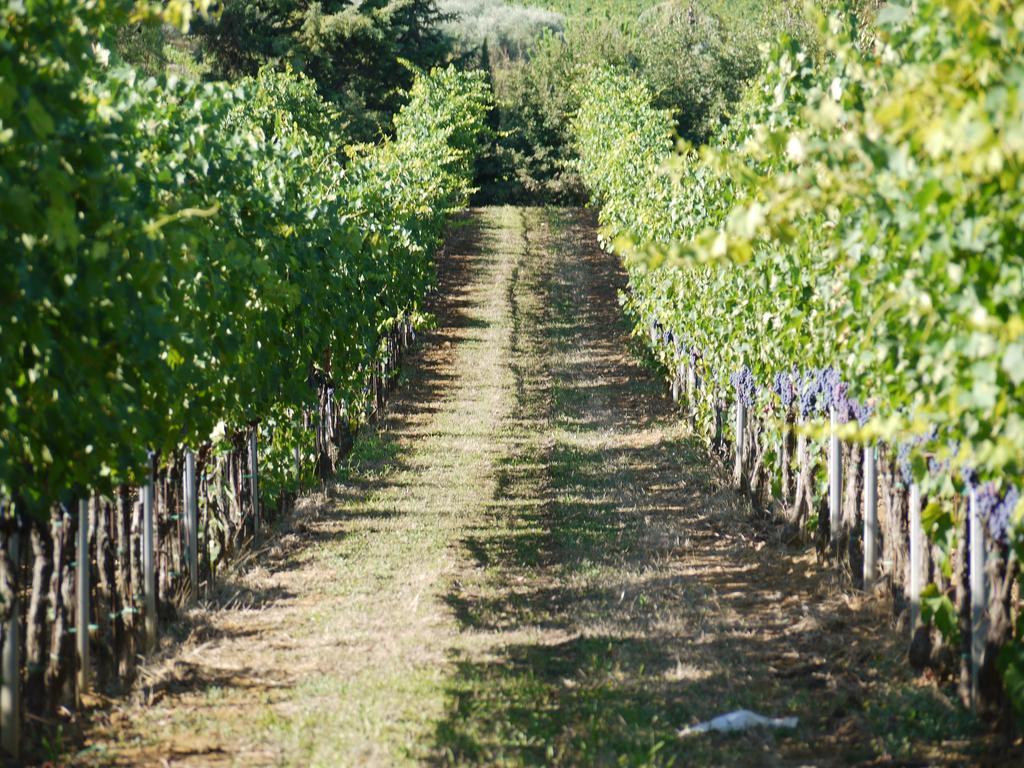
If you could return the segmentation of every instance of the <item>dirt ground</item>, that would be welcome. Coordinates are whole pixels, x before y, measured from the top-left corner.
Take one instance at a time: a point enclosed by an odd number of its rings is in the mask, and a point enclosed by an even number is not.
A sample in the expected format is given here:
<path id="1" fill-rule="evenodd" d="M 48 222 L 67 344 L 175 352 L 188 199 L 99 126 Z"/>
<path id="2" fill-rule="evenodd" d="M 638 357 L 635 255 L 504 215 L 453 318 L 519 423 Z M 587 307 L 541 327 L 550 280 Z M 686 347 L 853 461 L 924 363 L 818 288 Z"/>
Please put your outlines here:
<path id="1" fill-rule="evenodd" d="M 661 384 L 634 358 L 615 294 L 625 281 L 616 259 L 597 248 L 591 217 L 576 210 L 490 208 L 474 210 L 455 225 L 440 267 L 436 327 L 413 354 L 384 422 L 360 436 L 349 468 L 332 487 L 303 499 L 298 513 L 261 554 L 225 582 L 217 599 L 191 612 L 166 638 L 131 699 L 105 702 L 94 710 L 83 742 L 63 759 L 77 765 L 229 766 L 454 765 L 1009 765 L 985 752 L 992 746 L 944 685 L 911 674 L 885 598 L 857 596 L 817 564 L 812 551 L 788 545 L 728 487 L 726 472 L 676 416 Z M 800 719 L 794 730 L 681 736 L 680 728 L 738 708 Z"/>

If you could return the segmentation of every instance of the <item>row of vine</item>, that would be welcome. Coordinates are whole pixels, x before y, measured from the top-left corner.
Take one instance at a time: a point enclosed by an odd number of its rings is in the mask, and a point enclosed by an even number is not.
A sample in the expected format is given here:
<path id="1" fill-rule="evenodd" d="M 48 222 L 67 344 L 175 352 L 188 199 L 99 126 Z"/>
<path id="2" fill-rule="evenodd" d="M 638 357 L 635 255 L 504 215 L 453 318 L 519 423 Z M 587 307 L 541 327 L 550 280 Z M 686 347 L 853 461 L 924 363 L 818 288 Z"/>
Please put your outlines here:
<path id="1" fill-rule="evenodd" d="M 629 262 L 627 305 L 637 330 L 688 395 L 698 425 L 717 436 L 730 431 L 721 416 L 728 403 L 742 401 L 755 416 L 748 439 L 755 457 L 752 481 L 762 499 L 775 499 L 804 530 L 823 528 L 820 450 L 829 414 L 836 413 L 844 442 L 880 445 L 883 453 L 883 538 L 890 581 L 901 587 L 906 578 L 907 488 L 916 483 L 926 497 L 923 524 L 930 543 L 923 614 L 938 630 L 920 629 L 929 652 L 915 654 L 955 674 L 970 620 L 964 558 L 969 495 L 984 521 L 990 586 L 988 639 L 982 671 L 980 710 L 998 717 L 1009 699 L 1024 715 L 1024 614 L 1014 582 L 1024 550 L 1024 505 L 1019 502 L 1024 473 L 1024 196 L 1020 194 L 1024 159 L 1024 11 L 1015 3 L 920 0 L 909 5 L 889 4 L 869 26 L 854 18 L 820 17 L 818 40 L 780 39 L 772 48 L 763 73 L 750 87 L 730 123 L 707 147 L 673 146 L 671 113 L 653 108 L 648 87 L 626 73 L 596 71 L 585 85 L 574 125 L 580 170 L 600 207 L 603 238 Z M 843 519 L 845 555 L 856 555 L 860 481 L 849 484 Z M 856 477 L 858 451 L 848 453 L 848 476 Z M 700 383 L 678 381 L 681 372 Z"/>
<path id="2" fill-rule="evenodd" d="M 0 495 L 4 546 L 0 566 L 3 622 L 21 597 L 29 713 L 45 719 L 66 701 L 75 660 L 68 628 L 82 624 L 71 605 L 76 503 L 89 498 L 94 650 L 106 680 L 127 679 L 140 644 L 140 506 L 136 489 L 156 472 L 156 559 L 161 612 L 195 585 L 185 585 L 181 490 L 185 450 L 197 456 L 205 574 L 253 532 L 246 436 L 259 433 L 260 494 L 265 506 L 282 506 L 299 485 L 331 474 L 354 429 L 377 409 L 399 353 L 419 324 L 447 216 L 467 202 L 491 96 L 483 74 L 444 69 L 418 75 L 389 137 L 374 145 L 347 145 L 334 109 L 302 74 L 269 69 L 233 84 L 144 79 L 110 53 L 116 28 L 130 18 L 154 17 L 181 25 L 197 5 L 62 0 L 48 4 L 9 4 L 0 17 L 0 289 Z M 33 546 L 13 559 L 8 543 L 18 533 Z"/>

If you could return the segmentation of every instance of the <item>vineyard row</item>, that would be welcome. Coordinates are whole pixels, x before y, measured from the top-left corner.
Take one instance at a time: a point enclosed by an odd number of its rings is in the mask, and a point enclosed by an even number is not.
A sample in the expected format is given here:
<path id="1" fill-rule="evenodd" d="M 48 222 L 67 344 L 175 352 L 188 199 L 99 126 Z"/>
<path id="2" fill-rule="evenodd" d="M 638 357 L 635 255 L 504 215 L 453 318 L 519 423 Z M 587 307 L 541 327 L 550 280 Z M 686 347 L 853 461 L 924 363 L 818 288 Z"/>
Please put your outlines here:
<path id="1" fill-rule="evenodd" d="M 673 147 L 671 113 L 653 108 L 649 89 L 626 72 L 596 71 L 585 86 L 574 126 L 581 172 L 599 205 L 603 239 L 627 259 L 630 285 L 624 302 L 638 334 L 663 366 L 699 428 L 718 446 L 734 445 L 738 480 L 764 509 L 771 507 L 865 585 L 880 577 L 893 588 L 896 609 L 910 608 L 910 660 L 959 680 L 963 697 L 992 720 L 1024 715 L 1024 641 L 1018 565 L 1024 553 L 1024 338 L 1023 133 L 1024 12 L 1013 4 L 921 1 L 912 6 L 888 5 L 872 27 L 822 17 L 818 41 L 780 39 L 728 125 L 707 148 Z"/>
<path id="2" fill-rule="evenodd" d="M 221 564 L 259 538 L 261 522 L 287 511 L 299 488 L 332 476 L 356 429 L 379 410 L 403 350 L 424 319 L 422 302 L 434 279 L 434 259 L 448 214 L 466 204 L 490 98 L 483 75 L 449 69 L 418 75 L 389 137 L 372 146 L 346 146 L 336 110 L 319 96 L 313 82 L 293 72 L 268 70 L 232 84 L 142 80 L 132 68 L 111 63 L 105 44 L 131 4 L 69 4 L 6 16 L 8 55 L 0 67 L 0 237 L 9 247 L 0 265 L 0 382 L 0 499 L 3 507 L 0 584 L 3 660 L 0 732 L 6 751 L 17 754 L 24 733 L 51 726 L 61 705 L 73 704 L 90 684 L 117 690 L 131 682 L 138 654 L 154 647 L 157 623 L 212 583 Z"/>

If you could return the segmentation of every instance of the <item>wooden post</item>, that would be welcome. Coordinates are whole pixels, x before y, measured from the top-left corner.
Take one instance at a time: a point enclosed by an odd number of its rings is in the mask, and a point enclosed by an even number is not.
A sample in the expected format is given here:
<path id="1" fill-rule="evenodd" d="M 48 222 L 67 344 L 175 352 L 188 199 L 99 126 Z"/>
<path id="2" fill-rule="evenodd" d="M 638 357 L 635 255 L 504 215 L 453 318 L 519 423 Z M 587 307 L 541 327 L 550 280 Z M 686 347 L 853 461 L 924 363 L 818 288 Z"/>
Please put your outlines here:
<path id="1" fill-rule="evenodd" d="M 878 490 L 877 485 L 877 446 L 870 444 L 864 446 L 864 560 L 863 581 L 865 590 L 870 591 L 874 585 L 877 569 L 878 543 L 877 536 L 878 532 L 877 513 Z"/>
<path id="2" fill-rule="evenodd" d="M 254 425 L 250 429 L 249 444 L 250 486 L 250 492 L 253 506 L 254 544 L 258 545 L 260 541 L 260 506 L 258 492 L 258 454 L 257 433 L 258 427 Z"/>
<path id="3" fill-rule="evenodd" d="M 19 640 L 19 608 L 17 594 L 17 584 L 15 584 L 13 601 L 10 616 L 5 627 L 2 654 L 2 687 L 0 687 L 0 736 L 4 750 L 15 759 L 20 756 L 20 740 L 21 722 L 20 709 L 21 701 L 20 697 Z M 7 539 L 8 555 L 16 572 L 19 561 L 20 549 L 20 535 L 16 530 Z"/>
<path id="4" fill-rule="evenodd" d="M 837 431 L 837 419 L 835 409 L 831 407 L 830 415 L 829 466 L 829 504 L 830 540 L 834 548 L 840 539 L 839 530 L 841 522 L 842 492 L 842 447 Z"/>
<path id="5" fill-rule="evenodd" d="M 77 681 L 77 694 L 79 705 L 83 693 L 87 692 L 89 687 L 89 625 L 90 603 L 89 597 L 90 583 L 90 567 L 88 547 L 89 525 L 89 499 L 85 498 L 79 500 L 76 558 L 76 641 L 78 660 Z"/>
<path id="6" fill-rule="evenodd" d="M 746 405 L 737 399 L 736 406 L 736 438 L 734 479 L 737 487 L 742 488 L 744 483 L 746 470 L 745 463 L 746 458 L 744 450 L 746 426 Z"/>
<path id="7" fill-rule="evenodd" d="M 690 361 L 686 368 L 686 394 L 687 408 L 691 421 L 695 422 L 697 411 L 696 399 L 697 397 L 697 380 L 695 367 L 691 357 Z"/>
<path id="8" fill-rule="evenodd" d="M 154 506 L 155 484 L 155 456 L 150 454 L 147 481 L 144 489 L 143 508 L 143 569 L 145 612 L 145 626 L 147 650 L 155 649 L 157 637 L 156 574 L 154 556 Z"/>
<path id="9" fill-rule="evenodd" d="M 968 501 L 969 527 L 969 574 L 971 621 L 971 704 L 976 707 L 979 685 L 979 674 L 988 631 L 986 612 L 987 603 L 986 564 L 986 548 L 983 524 L 977 509 L 977 490 L 971 490 Z"/>
<path id="10" fill-rule="evenodd" d="M 187 450 L 185 458 L 185 472 L 184 476 L 185 494 L 187 545 L 187 551 L 190 586 L 190 602 L 195 603 L 198 597 L 199 586 L 198 581 L 198 512 L 197 489 L 195 469 L 195 456 L 191 450 Z"/>
<path id="11" fill-rule="evenodd" d="M 300 446 L 295 446 L 295 464 L 297 480 L 301 482 L 302 476 L 302 456 Z M 310 429 L 310 419 L 308 411 L 303 407 L 302 414 L 302 430 L 301 434 L 303 439 L 307 435 Z"/>
<path id="12" fill-rule="evenodd" d="M 922 521 L 921 517 L 922 505 L 920 488 L 916 482 L 910 485 L 909 519 L 909 542 L 910 546 L 909 569 L 910 628 L 912 634 L 918 625 L 921 611 L 920 598 L 923 587 L 924 546 Z"/>

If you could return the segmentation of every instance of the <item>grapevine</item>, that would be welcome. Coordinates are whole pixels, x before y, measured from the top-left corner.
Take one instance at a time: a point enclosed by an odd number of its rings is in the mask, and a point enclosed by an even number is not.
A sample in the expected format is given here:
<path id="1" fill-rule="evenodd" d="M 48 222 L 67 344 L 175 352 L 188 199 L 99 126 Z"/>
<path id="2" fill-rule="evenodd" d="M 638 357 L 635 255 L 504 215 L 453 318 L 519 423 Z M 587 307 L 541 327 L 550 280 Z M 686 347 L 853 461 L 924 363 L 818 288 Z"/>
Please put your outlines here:
<path id="1" fill-rule="evenodd" d="M 919 482 L 943 514 L 927 510 L 928 531 L 948 560 L 955 552 L 956 496 L 967 491 L 967 471 L 1005 491 L 985 490 L 984 514 L 997 556 L 1024 555 L 1024 508 L 1016 495 L 1024 470 L 1024 244 L 1020 235 L 1023 106 L 1015 73 L 1024 52 L 1024 12 L 1012 3 L 922 2 L 885 7 L 870 35 L 836 17 L 819 18 L 820 46 L 782 36 L 728 126 L 706 148 L 672 147 L 670 116 L 654 108 L 647 87 L 626 72 L 601 70 L 584 86 L 574 125 L 581 173 L 598 201 L 604 242 L 624 255 L 631 275 L 626 307 L 640 328 L 656 322 L 701 350 L 707 390 L 694 398 L 705 428 L 730 392 L 722 377 L 750 368 L 759 401 L 780 425 L 794 400 L 806 434 L 821 434 L 826 414 L 835 413 L 843 439 L 895 445 L 905 483 Z M 675 351 L 659 344 L 656 354 L 672 371 Z M 1002 663 L 1019 664 L 1021 653 L 1007 652 Z M 1008 681 L 1021 673 L 1007 666 Z"/>

